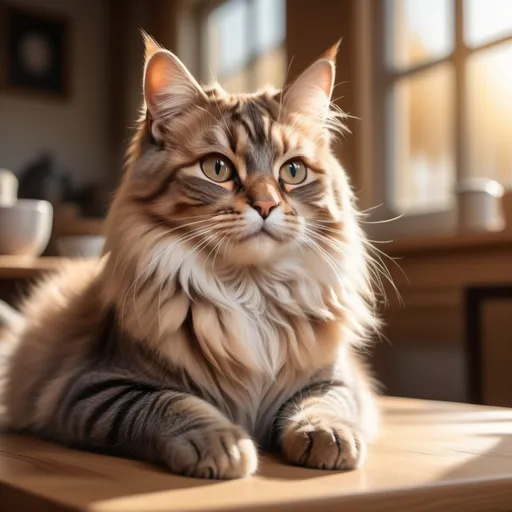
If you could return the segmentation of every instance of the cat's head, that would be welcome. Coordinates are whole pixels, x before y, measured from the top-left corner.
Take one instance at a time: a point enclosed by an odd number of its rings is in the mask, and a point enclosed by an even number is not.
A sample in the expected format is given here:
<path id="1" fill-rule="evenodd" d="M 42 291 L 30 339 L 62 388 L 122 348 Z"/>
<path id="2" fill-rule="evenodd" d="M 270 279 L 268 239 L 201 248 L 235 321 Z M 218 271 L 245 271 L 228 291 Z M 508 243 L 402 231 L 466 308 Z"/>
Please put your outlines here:
<path id="1" fill-rule="evenodd" d="M 282 91 L 263 90 L 253 94 L 229 94 L 218 86 L 202 88 L 177 57 L 147 38 L 143 87 L 144 97 L 143 116 L 129 154 L 128 169 L 112 209 L 111 231 L 123 231 L 117 238 L 127 239 L 127 230 L 133 230 L 132 242 L 181 244 L 200 258 L 215 258 L 233 264 L 248 265 L 265 264 L 290 252 L 297 252 L 321 243 L 321 237 L 328 239 L 337 237 L 326 226 L 332 222 L 343 225 L 343 212 L 352 209 L 350 192 L 344 172 L 331 150 L 332 132 L 342 128 L 339 112 L 330 106 L 334 82 L 337 45 L 330 49 Z"/>

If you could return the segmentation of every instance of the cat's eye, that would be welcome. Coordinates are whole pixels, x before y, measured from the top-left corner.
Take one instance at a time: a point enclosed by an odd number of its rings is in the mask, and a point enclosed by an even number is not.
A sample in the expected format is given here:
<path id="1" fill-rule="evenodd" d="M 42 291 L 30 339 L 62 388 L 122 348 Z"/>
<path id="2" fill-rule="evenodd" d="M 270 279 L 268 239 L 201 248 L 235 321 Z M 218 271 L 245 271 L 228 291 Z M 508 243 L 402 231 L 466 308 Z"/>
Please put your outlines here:
<path id="1" fill-rule="evenodd" d="M 230 180 L 234 178 L 234 166 L 228 159 L 220 155 L 209 155 L 200 161 L 200 165 L 203 172 L 208 178 L 217 183 L 222 183 Z"/>
<path id="2" fill-rule="evenodd" d="M 291 185 L 297 185 L 302 183 L 306 179 L 307 175 L 307 168 L 305 164 L 300 160 L 290 160 L 283 165 L 280 169 L 279 174 L 280 179 L 285 183 Z"/>

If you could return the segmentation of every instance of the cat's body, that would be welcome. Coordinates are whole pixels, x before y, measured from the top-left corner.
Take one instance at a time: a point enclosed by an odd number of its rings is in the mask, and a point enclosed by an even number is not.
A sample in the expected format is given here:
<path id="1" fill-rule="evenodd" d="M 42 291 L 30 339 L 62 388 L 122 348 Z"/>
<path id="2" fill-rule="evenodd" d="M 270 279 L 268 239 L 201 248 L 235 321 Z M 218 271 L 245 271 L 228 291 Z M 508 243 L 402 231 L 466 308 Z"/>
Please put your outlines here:
<path id="1" fill-rule="evenodd" d="M 257 467 L 256 447 L 281 450 L 290 462 L 313 467 L 353 468 L 362 461 L 366 441 L 375 431 L 377 415 L 370 382 L 356 352 L 376 326 L 364 244 L 345 174 L 330 151 L 327 115 L 319 116 L 332 89 L 333 69 L 330 58 L 320 59 L 284 97 L 271 92 L 232 97 L 217 88 L 204 92 L 175 58 L 149 43 L 145 90 L 148 113 L 141 122 L 130 155 L 128 170 L 109 215 L 107 252 L 101 261 L 73 263 L 35 290 L 24 306 L 25 321 L 14 327 L 2 346 L 2 423 L 80 448 L 107 450 L 165 464 L 173 471 L 196 476 L 227 478 L 251 474 Z M 296 97 L 301 86 L 306 86 L 306 97 Z M 319 84 L 308 83 L 320 72 Z"/>

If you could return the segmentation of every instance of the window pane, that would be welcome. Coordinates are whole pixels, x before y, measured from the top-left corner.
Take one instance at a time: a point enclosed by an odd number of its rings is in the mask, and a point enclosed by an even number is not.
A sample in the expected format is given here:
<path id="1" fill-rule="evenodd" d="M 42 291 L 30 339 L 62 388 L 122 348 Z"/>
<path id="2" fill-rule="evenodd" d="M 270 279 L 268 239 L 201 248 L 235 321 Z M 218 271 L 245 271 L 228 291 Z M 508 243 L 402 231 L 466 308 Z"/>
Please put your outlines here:
<path id="1" fill-rule="evenodd" d="M 495 179 L 506 185 L 512 185 L 512 43 L 506 43 L 484 51 L 479 52 L 471 56 L 468 61 L 468 101 L 469 171 L 472 176 L 483 176 Z"/>
<path id="2" fill-rule="evenodd" d="M 285 0 L 256 0 L 254 7 L 255 9 L 255 52 L 258 54 L 277 48 L 284 40 L 285 34 Z"/>
<path id="3" fill-rule="evenodd" d="M 205 56 L 203 70 L 203 79 L 210 82 L 214 76 L 228 92 L 246 92 L 268 84 L 277 87 L 282 87 L 286 66 L 286 57 L 284 48 L 285 28 L 285 0 L 228 0 L 210 12 L 207 19 L 207 27 L 204 48 Z"/>
<path id="4" fill-rule="evenodd" d="M 512 0 L 465 0 L 464 5 L 464 9 L 465 17 L 464 22 L 465 38 L 467 43 L 472 46 L 476 46 L 497 39 L 502 36 L 512 34 Z"/>
<path id="5" fill-rule="evenodd" d="M 255 60 L 253 66 L 253 71 L 256 83 L 251 88 L 256 89 L 269 85 L 278 88 L 283 87 L 284 83 L 287 66 L 286 61 L 286 54 L 283 44 L 258 56 Z"/>
<path id="6" fill-rule="evenodd" d="M 229 0 L 211 12 L 208 17 L 207 28 L 207 54 L 208 65 L 216 78 L 233 72 L 246 64 L 250 57 L 249 41 L 247 36 L 248 16 L 248 2 L 244 0 Z"/>
<path id="7" fill-rule="evenodd" d="M 392 68 L 406 68 L 448 55 L 452 51 L 454 43 L 454 0 L 385 0 L 386 18 L 385 28 L 387 32 L 386 37 L 386 61 Z"/>
<path id="8" fill-rule="evenodd" d="M 388 144 L 390 151 L 392 201 L 398 212 L 424 211 L 446 209 L 451 203 L 455 172 L 453 138 L 454 75 L 450 64 L 441 64 L 431 69 L 399 80 L 394 87 L 391 104 L 390 126 Z"/>

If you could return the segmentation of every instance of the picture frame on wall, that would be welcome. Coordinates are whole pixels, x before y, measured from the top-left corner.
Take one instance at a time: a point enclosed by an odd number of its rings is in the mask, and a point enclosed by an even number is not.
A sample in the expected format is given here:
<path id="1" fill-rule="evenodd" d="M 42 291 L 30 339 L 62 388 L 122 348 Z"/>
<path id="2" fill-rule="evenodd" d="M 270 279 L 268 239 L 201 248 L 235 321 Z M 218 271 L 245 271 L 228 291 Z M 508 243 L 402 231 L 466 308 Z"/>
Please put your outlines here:
<path id="1" fill-rule="evenodd" d="M 39 12 L 35 9 L 15 6 L 0 2 L 0 86 L 1 92 L 12 92 L 58 98 L 67 98 L 70 94 L 70 79 L 69 75 L 70 63 L 70 28 L 69 20 L 62 16 L 53 14 L 43 11 Z"/>

